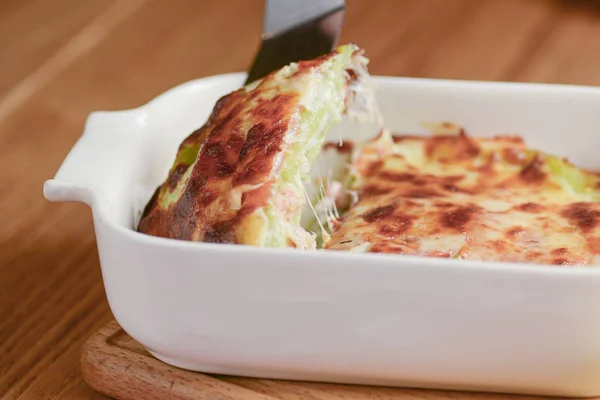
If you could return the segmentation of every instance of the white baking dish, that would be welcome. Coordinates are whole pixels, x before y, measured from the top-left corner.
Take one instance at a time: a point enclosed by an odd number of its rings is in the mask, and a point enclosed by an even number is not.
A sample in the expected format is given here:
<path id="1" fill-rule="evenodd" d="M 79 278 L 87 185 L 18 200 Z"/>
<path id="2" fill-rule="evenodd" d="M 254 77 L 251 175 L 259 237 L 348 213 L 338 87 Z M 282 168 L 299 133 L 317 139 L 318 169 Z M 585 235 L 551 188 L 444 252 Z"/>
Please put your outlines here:
<path id="1" fill-rule="evenodd" d="M 46 182 L 43 193 L 51 201 L 81 201 L 92 207 L 103 278 L 110 307 L 121 326 L 158 358 L 176 366 L 199 371 L 250 376 L 340 382 L 509 392 L 569 396 L 600 396 L 600 270 L 593 268 L 567 268 L 533 265 L 474 262 L 392 255 L 265 249 L 234 245 L 194 243 L 153 237 L 134 232 L 135 216 L 165 177 L 180 141 L 204 122 L 217 98 L 241 85 L 245 74 L 228 74 L 188 82 L 169 91 L 139 109 L 91 114 L 83 135 L 71 151 L 54 179 Z M 472 135 L 522 134 L 531 146 L 568 157 L 582 167 L 600 169 L 600 89 L 569 86 L 472 82 L 375 77 L 377 93 L 388 126 L 395 132 L 422 132 L 421 121 L 452 121 L 464 125 Z M 360 130 L 343 130 L 344 138 L 355 139 Z"/>

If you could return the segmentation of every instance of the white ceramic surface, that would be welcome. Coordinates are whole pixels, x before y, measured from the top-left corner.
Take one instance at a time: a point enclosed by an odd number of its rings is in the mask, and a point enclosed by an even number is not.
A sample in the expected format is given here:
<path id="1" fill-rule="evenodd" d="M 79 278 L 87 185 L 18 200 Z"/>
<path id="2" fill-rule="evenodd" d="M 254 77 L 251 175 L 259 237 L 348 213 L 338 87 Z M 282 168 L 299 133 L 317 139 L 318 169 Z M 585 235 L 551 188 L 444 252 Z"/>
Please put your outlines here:
<path id="1" fill-rule="evenodd" d="M 136 110 L 92 113 L 82 136 L 67 157 L 54 179 L 45 183 L 44 194 L 50 201 L 80 201 L 92 207 L 103 278 L 110 307 L 121 326 L 160 359 L 177 366 L 200 371 L 262 377 L 574 396 L 600 395 L 600 270 L 593 268 L 563 268 L 533 265 L 473 262 L 390 255 L 264 249 L 233 245 L 196 243 L 145 236 L 132 230 L 138 212 L 167 173 L 180 140 L 203 123 L 217 98 L 242 84 L 245 74 L 227 74 L 184 83 Z M 422 121 L 452 121 L 464 125 L 472 135 L 522 134 L 531 146 L 566 156 L 583 167 L 600 169 L 600 89 L 584 87 L 431 80 L 375 77 L 378 95 L 388 127 L 397 132 L 422 132 Z M 362 132 L 344 128 L 343 137 L 353 139 Z"/>

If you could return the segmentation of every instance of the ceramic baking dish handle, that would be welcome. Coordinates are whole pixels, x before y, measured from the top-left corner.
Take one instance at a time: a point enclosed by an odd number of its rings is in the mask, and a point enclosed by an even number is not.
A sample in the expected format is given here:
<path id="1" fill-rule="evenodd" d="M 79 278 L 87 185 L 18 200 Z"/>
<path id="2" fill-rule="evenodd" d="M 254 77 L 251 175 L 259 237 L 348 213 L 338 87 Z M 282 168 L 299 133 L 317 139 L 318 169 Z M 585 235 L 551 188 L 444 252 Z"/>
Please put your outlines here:
<path id="1" fill-rule="evenodd" d="M 133 154 L 140 146 L 140 128 L 144 124 L 140 122 L 143 117 L 141 110 L 128 110 L 124 111 L 100 111 L 90 114 L 86 122 L 84 133 L 73 147 L 63 162 L 54 178 L 45 182 L 44 187 L 44 196 L 51 201 L 74 201 L 86 203 L 91 206 L 100 198 L 111 200 L 118 191 L 117 183 L 122 181 L 122 175 L 127 163 L 131 162 Z"/>

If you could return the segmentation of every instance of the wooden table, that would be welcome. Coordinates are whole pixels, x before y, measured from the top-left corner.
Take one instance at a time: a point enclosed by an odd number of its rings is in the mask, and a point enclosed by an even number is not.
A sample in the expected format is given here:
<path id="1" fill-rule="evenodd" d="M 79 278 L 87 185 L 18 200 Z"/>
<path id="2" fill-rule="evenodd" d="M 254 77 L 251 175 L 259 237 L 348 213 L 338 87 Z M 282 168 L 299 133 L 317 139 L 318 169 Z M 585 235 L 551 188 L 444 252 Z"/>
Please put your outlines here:
<path id="1" fill-rule="evenodd" d="M 102 284 L 90 211 L 85 205 L 48 203 L 42 196 L 42 182 L 53 176 L 62 160 L 81 133 L 86 116 L 94 110 L 110 110 L 137 107 L 173 85 L 202 76 L 247 69 L 258 46 L 263 12 L 263 0 L 0 0 L 0 397 L 7 399 L 96 399 L 105 398 L 89 389 L 79 375 L 79 348 L 91 332 L 111 319 Z M 347 0 L 347 18 L 341 42 L 353 41 L 366 49 L 373 74 L 514 81 L 553 82 L 600 85 L 600 8 L 591 1 L 523 0 Z"/>

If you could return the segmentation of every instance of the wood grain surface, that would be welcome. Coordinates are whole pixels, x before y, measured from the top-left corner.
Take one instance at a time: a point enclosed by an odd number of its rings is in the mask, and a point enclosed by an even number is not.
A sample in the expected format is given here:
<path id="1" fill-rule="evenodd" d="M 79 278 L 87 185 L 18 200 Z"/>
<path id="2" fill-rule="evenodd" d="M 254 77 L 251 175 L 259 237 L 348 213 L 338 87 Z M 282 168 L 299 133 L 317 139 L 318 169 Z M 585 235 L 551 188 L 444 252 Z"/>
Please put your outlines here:
<path id="1" fill-rule="evenodd" d="M 247 69 L 258 47 L 263 13 L 263 0 L 0 0 L 0 399 L 103 399 L 83 382 L 78 362 L 82 344 L 91 333 L 112 318 L 105 298 L 89 208 L 79 204 L 49 204 L 42 196 L 43 181 L 53 176 L 64 157 L 80 135 L 87 115 L 94 110 L 114 110 L 139 106 L 174 85 L 203 76 Z M 600 7 L 593 0 L 347 0 L 347 17 L 340 42 L 354 42 L 366 49 L 372 74 L 506 81 L 549 82 L 600 85 Z M 286 398 L 320 398 L 289 387 L 280 395 Z M 264 387 L 265 394 L 273 395 L 273 388 Z"/>

